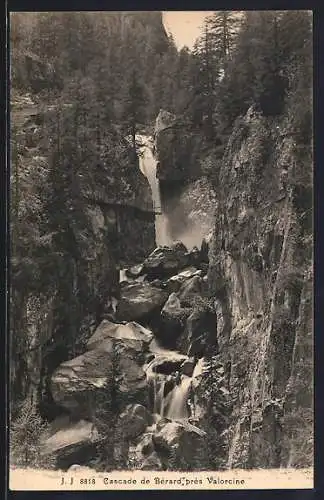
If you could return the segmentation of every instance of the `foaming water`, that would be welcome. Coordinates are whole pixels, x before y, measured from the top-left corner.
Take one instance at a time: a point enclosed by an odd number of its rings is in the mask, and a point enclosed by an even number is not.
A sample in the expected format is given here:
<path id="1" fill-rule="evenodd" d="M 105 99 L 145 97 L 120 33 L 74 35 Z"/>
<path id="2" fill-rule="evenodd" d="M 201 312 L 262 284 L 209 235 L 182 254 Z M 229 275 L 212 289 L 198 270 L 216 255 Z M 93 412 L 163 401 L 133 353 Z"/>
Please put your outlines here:
<path id="1" fill-rule="evenodd" d="M 139 163 L 140 169 L 147 179 L 150 185 L 152 194 L 153 207 L 155 214 L 155 222 L 156 244 L 159 246 L 168 245 L 172 242 L 168 230 L 168 218 L 162 211 L 160 188 L 159 181 L 156 174 L 157 161 L 154 157 L 152 149 L 153 147 L 152 142 L 148 136 L 142 135 L 137 135 L 136 139 L 139 146 Z"/>
<path id="2" fill-rule="evenodd" d="M 178 420 L 187 419 L 189 418 L 189 411 L 187 405 L 188 398 L 191 386 L 192 381 L 191 377 L 184 376 L 183 374 L 180 384 L 175 386 L 175 387 L 170 393 L 168 400 L 168 408 L 166 414 L 167 418 Z"/>

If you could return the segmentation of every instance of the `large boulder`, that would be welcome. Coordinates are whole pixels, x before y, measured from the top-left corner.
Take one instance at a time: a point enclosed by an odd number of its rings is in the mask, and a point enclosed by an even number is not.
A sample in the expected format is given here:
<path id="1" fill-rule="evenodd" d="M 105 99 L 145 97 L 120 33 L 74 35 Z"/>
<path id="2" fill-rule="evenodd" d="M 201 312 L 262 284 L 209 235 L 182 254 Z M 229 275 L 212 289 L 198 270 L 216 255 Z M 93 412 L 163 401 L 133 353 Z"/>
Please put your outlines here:
<path id="1" fill-rule="evenodd" d="M 168 342 L 172 341 L 177 339 L 181 332 L 184 328 L 187 318 L 190 314 L 190 309 L 182 307 L 180 300 L 176 294 L 172 293 L 169 297 L 162 310 L 160 320 L 161 325 L 160 327 L 161 333 L 164 339 Z"/>
<path id="2" fill-rule="evenodd" d="M 157 247 L 147 258 L 144 262 L 144 271 L 148 277 L 155 278 L 168 277 L 173 275 L 179 271 L 190 265 L 190 258 L 186 247 L 180 242 L 176 242 L 170 247 L 165 246 Z"/>
<path id="3" fill-rule="evenodd" d="M 133 439 L 137 437 L 143 433 L 149 424 L 150 425 L 152 422 L 152 417 L 143 405 L 137 404 L 129 404 L 125 409 L 119 417 L 117 425 L 120 433 L 126 439 Z"/>
<path id="4" fill-rule="evenodd" d="M 146 282 L 141 283 L 134 283 L 125 285 L 121 291 L 121 296 L 116 308 L 116 318 L 124 321 L 142 320 L 157 312 L 161 310 L 168 297 L 167 291 L 161 289 L 153 286 Z"/>
<path id="5" fill-rule="evenodd" d="M 51 378 L 51 392 L 55 402 L 73 413 L 92 417 L 93 406 L 91 402 L 98 392 L 102 392 L 108 384 L 117 384 L 118 392 L 128 398 L 140 403 L 145 402 L 148 389 L 146 377 L 138 359 L 138 352 L 127 345 L 123 340 L 108 338 L 100 343 L 99 347 L 60 365 L 54 372 Z"/>
<path id="6" fill-rule="evenodd" d="M 189 279 L 184 282 L 179 291 L 177 295 L 179 298 L 182 305 L 187 306 L 191 306 L 196 296 L 201 297 L 204 292 L 204 282 L 202 278 L 198 275 L 194 275 Z"/>
<path id="7" fill-rule="evenodd" d="M 49 456 L 53 457 L 57 467 L 65 470 L 75 463 L 82 464 L 87 464 L 89 460 L 93 459 L 96 455 L 97 445 L 101 440 L 97 431 L 92 422 L 81 420 L 75 423 L 67 422 L 59 429 L 42 443 L 41 453 L 45 456 Z"/>
<path id="8" fill-rule="evenodd" d="M 162 461 L 163 465 L 169 469 L 178 468 L 186 470 L 203 468 L 207 465 L 208 459 L 206 455 L 206 432 L 187 422 L 174 421 L 164 418 L 157 423 L 156 429 L 153 435 L 153 440 L 155 448 Z"/>
<path id="9" fill-rule="evenodd" d="M 166 288 L 170 293 L 174 292 L 178 292 L 183 284 L 189 279 L 195 276 L 200 276 L 202 275 L 202 271 L 197 269 L 197 268 L 192 266 L 185 269 L 179 273 L 175 275 L 170 277 L 166 282 Z"/>
<path id="10" fill-rule="evenodd" d="M 87 345 L 88 350 L 92 350 L 100 347 L 101 343 L 110 338 L 122 340 L 124 344 L 132 349 L 142 352 L 147 350 L 149 345 L 153 338 L 152 332 L 135 322 L 130 322 L 126 324 L 119 324 L 113 323 L 107 320 L 103 320 L 97 328 L 91 338 L 88 340 Z"/>
<path id="11" fill-rule="evenodd" d="M 193 377 L 192 376 L 195 366 L 196 363 L 194 358 L 188 358 L 181 364 L 180 369 L 181 373 L 189 377 Z"/>
<path id="12" fill-rule="evenodd" d="M 187 330 L 188 341 L 190 342 L 202 336 L 206 339 L 205 340 L 209 346 L 213 346 L 217 350 L 218 345 L 217 338 L 217 318 L 216 314 L 210 307 L 206 306 L 206 307 L 197 308 L 196 310 L 192 311 L 187 320 L 186 328 Z M 215 349 L 213 354 L 216 354 Z"/>

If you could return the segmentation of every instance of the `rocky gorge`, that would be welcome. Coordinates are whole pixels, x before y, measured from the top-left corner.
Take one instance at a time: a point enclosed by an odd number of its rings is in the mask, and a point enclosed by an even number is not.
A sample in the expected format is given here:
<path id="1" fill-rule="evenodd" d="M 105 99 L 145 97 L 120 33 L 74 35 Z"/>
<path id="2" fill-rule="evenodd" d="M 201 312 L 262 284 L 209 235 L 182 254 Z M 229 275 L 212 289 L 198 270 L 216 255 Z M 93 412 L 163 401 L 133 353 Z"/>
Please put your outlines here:
<path id="1" fill-rule="evenodd" d="M 198 247 L 187 248 L 180 240 L 159 246 L 141 263 L 121 271 L 118 298 L 111 297 L 105 307 L 100 324 L 93 331 L 82 354 L 59 365 L 51 376 L 50 388 L 54 403 L 68 413 L 64 426 L 55 431 L 44 444 L 45 452 L 57 455 L 57 466 L 67 468 L 75 463 L 88 464 L 96 458 L 97 448 L 102 438 L 96 429 L 92 400 L 114 381 L 123 402 L 118 408 L 117 420 L 119 460 L 128 467 L 153 470 L 260 467 L 267 463 L 270 468 L 294 464 L 298 436 L 292 431 L 299 421 L 295 412 L 305 412 L 310 402 L 311 392 L 300 392 L 299 378 L 295 376 L 300 357 L 311 344 L 300 332 L 310 328 L 310 307 L 305 300 L 303 291 L 310 279 L 306 265 L 304 279 L 300 268 L 297 284 L 291 284 L 287 258 L 295 258 L 290 236 L 297 228 L 290 225 L 294 215 L 291 191 L 282 194 L 269 221 L 256 215 L 252 207 L 244 206 L 241 191 L 236 195 L 232 184 L 236 174 L 226 168 L 231 183 L 226 203 L 240 211 L 230 220 L 228 211 L 227 224 L 232 220 L 241 225 L 232 229 L 224 223 L 224 212 L 219 210 L 220 221 Z M 252 136 L 243 140 L 235 154 L 229 150 L 229 160 L 236 172 L 240 155 L 249 155 L 245 141 L 259 140 L 252 130 L 261 127 L 251 109 L 245 119 Z M 261 229 L 262 240 L 258 247 L 255 230 L 245 228 L 247 224 L 268 224 L 268 230 Z M 166 239 L 165 226 L 156 221 L 157 238 Z M 144 152 L 145 171 L 153 166 L 151 152 Z M 236 246 L 242 237 L 241 252 L 231 249 L 234 233 Z M 284 161 L 288 158 L 285 140 L 280 146 Z M 158 186 L 151 190 L 158 197 Z M 267 272 L 262 274 L 262 266 L 266 266 Z M 267 274 L 272 285 L 266 284 Z M 218 208 L 223 201 L 218 197 Z"/>
<path id="2" fill-rule="evenodd" d="M 268 91 L 279 88 L 277 80 L 257 78 L 266 69 L 255 59 L 255 94 L 246 96 L 253 83 L 245 80 L 241 90 L 235 84 L 253 70 L 238 72 L 229 58 L 224 80 L 211 75 L 218 83 L 213 92 L 195 72 L 197 67 L 206 68 L 206 52 L 177 51 L 165 32 L 160 13 L 135 13 L 114 13 L 98 31 L 84 28 L 96 18 L 82 18 L 76 30 L 68 17 L 70 33 L 85 33 L 84 46 L 89 47 L 88 63 L 53 56 L 44 69 L 42 59 L 18 50 L 17 69 L 11 97 L 12 132 L 11 205 L 12 233 L 10 339 L 11 359 L 10 382 L 15 462 L 36 448 L 39 463 L 67 471 L 83 465 L 98 471 L 125 470 L 208 470 L 311 467 L 313 462 L 313 260 L 311 127 L 306 102 L 308 86 L 291 61 L 300 56 L 300 67 L 307 69 L 303 44 L 296 50 L 284 36 L 287 22 L 299 23 L 300 17 L 246 15 L 234 62 L 246 61 L 246 37 L 263 37 L 265 25 L 279 30 L 278 40 L 269 32 L 264 51 L 283 46 L 292 55 L 277 74 L 288 73 L 284 107 L 275 112 L 267 107 Z M 50 78 L 68 63 L 74 77 L 60 84 Z M 24 59 L 33 60 L 34 80 L 26 77 Z M 97 67 L 93 65 L 90 47 L 99 43 Z M 56 88 L 52 93 L 39 89 L 47 81 Z M 170 98 L 177 81 L 179 104 Z M 44 17 L 38 26 L 46 33 L 49 28 Z M 140 71 L 129 60 L 130 49 Z M 146 100 L 140 98 L 142 88 L 146 93 Z M 35 421 L 41 430 L 35 436 Z"/>

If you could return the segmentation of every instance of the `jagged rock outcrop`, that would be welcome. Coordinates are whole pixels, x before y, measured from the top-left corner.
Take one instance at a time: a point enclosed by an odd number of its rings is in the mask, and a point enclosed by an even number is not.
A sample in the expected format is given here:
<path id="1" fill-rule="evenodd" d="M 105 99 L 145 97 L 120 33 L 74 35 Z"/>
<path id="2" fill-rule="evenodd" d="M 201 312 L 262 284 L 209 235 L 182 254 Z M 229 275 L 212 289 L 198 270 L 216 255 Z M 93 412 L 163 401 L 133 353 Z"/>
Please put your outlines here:
<path id="1" fill-rule="evenodd" d="M 156 119 L 155 130 L 154 134 L 155 142 L 154 146 L 156 155 L 158 161 L 157 168 L 157 176 L 162 183 L 166 182 L 167 184 L 177 182 L 183 183 L 194 174 L 194 170 L 196 166 L 195 161 L 197 152 L 196 150 L 197 144 L 191 135 L 186 129 L 185 125 L 180 118 L 165 110 L 161 109 Z"/>

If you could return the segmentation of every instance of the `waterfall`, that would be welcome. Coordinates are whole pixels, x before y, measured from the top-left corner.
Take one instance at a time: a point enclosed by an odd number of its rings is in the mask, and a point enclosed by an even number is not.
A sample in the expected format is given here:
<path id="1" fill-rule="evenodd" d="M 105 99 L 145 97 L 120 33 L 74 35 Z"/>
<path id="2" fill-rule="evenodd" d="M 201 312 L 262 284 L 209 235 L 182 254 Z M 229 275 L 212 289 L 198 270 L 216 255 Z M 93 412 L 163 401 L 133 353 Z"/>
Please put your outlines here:
<path id="1" fill-rule="evenodd" d="M 159 181 L 156 174 L 156 168 L 157 162 L 154 157 L 152 150 L 152 145 L 149 137 L 142 135 L 137 135 L 136 140 L 139 145 L 139 162 L 141 171 L 147 179 L 151 188 L 153 205 L 153 209 L 155 213 L 155 225 L 156 243 L 158 246 L 169 245 L 172 241 L 170 238 L 168 231 L 168 221 L 166 215 L 162 212 L 162 208 Z"/>
<path id="2" fill-rule="evenodd" d="M 203 375 L 208 369 L 208 364 L 205 358 L 200 358 L 197 362 L 195 366 L 191 377 L 184 374 L 179 375 L 180 366 L 188 357 L 175 351 L 166 349 L 160 346 L 156 338 L 151 341 L 149 351 L 154 354 L 154 358 L 148 362 L 144 369 L 152 391 L 152 410 L 155 416 L 164 417 L 176 420 L 186 420 L 195 416 L 194 403 L 191 392 L 192 387 L 196 387 L 199 377 Z M 161 372 L 161 368 L 165 363 L 174 364 L 174 368 L 171 368 L 172 371 Z"/>
<path id="3" fill-rule="evenodd" d="M 188 398 L 192 381 L 192 378 L 184 375 L 183 374 L 180 384 L 175 387 L 171 392 L 169 396 L 168 409 L 166 414 L 167 418 L 179 420 L 186 419 L 190 417 L 187 405 Z"/>

